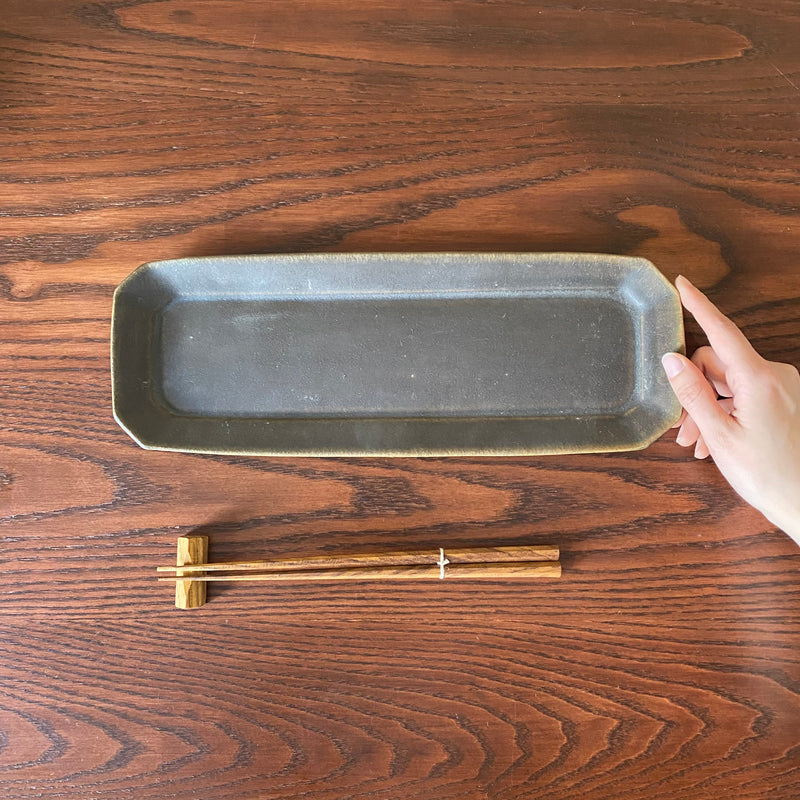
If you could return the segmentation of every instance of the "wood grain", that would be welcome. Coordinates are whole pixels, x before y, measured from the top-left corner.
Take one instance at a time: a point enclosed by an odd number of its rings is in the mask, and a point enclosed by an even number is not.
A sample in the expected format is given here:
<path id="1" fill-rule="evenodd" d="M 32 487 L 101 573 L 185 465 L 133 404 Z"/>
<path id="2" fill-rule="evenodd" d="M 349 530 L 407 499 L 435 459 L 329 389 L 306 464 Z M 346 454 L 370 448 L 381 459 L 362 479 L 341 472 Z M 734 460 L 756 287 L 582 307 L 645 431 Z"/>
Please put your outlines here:
<path id="1" fill-rule="evenodd" d="M 221 0 L 5 0 L 0 28 L 0 375 L 0 786 L 6 798 L 357 799 L 638 800 L 794 800 L 800 793 L 800 561 L 795 546 L 732 493 L 711 462 L 696 462 L 667 435 L 643 452 L 546 458 L 466 459 L 253 459 L 146 452 L 136 447 L 111 419 L 108 344 L 112 289 L 136 266 L 150 260 L 192 255 L 314 251 L 592 251 L 646 256 L 672 279 L 681 271 L 705 289 L 768 358 L 800 364 L 798 125 L 800 98 L 800 10 L 791 0 L 613 0 L 600 4 L 475 0 L 364 3 Z M 212 560 L 397 551 L 436 546 L 495 546 L 547 541 L 560 546 L 564 574 L 559 581 L 460 583 L 210 586 L 208 604 L 189 613 L 174 610 L 171 585 L 155 582 L 154 567 L 171 561 L 181 534 L 210 535 Z M 689 320 L 689 349 L 703 339 Z"/>

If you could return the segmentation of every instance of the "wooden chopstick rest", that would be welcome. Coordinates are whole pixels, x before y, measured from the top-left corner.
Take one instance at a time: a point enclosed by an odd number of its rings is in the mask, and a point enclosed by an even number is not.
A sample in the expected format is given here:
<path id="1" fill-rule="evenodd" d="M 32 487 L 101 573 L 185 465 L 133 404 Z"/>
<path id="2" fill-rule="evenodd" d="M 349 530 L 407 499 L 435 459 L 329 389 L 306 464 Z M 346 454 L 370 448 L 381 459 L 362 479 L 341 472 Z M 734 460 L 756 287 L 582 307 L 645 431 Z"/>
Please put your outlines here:
<path id="1" fill-rule="evenodd" d="M 186 573 L 180 567 L 198 564 L 202 564 L 208 560 L 208 537 L 200 535 L 178 537 L 176 569 L 178 578 Z M 200 607 L 206 603 L 206 585 L 203 581 L 191 580 L 181 580 L 176 578 L 175 606 L 184 609 Z"/>
<path id="2" fill-rule="evenodd" d="M 548 578 L 560 578 L 559 548 L 551 545 L 531 545 L 477 548 L 443 548 L 379 554 L 370 553 L 347 556 L 320 556 L 298 559 L 267 560 L 207 563 L 208 536 L 186 536 L 179 538 L 177 566 L 173 567 L 157 567 L 158 572 L 176 572 L 175 576 L 159 577 L 159 581 L 176 582 L 176 608 L 197 608 L 206 602 L 206 583 L 214 581 L 250 582 L 307 581 L 461 579 L 480 580 L 494 580 Z"/>

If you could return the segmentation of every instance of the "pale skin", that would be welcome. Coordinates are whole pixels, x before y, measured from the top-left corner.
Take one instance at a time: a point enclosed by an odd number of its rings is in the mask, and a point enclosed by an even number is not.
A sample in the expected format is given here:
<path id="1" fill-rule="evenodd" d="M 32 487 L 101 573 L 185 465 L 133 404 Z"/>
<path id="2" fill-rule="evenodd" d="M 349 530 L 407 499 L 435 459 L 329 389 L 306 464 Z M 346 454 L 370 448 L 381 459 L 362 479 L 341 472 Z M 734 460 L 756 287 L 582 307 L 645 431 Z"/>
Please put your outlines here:
<path id="1" fill-rule="evenodd" d="M 680 446 L 693 447 L 695 456 L 702 459 L 711 456 L 725 478 L 739 495 L 800 544 L 800 375 L 793 365 L 767 361 L 758 354 L 738 327 L 718 310 L 707 297 L 682 276 L 675 282 L 683 305 L 706 333 L 710 345 L 698 349 L 690 359 L 675 353 L 665 354 L 663 364 L 671 385 L 684 410 L 676 426 L 680 428 L 676 440 Z"/>

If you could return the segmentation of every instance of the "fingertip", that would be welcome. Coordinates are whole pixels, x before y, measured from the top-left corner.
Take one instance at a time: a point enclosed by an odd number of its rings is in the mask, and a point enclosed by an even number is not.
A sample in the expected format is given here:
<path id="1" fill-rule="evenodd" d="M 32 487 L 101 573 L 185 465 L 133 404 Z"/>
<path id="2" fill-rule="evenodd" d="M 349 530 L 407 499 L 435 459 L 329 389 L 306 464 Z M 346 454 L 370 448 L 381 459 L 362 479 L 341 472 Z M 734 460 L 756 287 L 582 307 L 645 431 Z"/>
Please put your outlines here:
<path id="1" fill-rule="evenodd" d="M 680 416 L 676 422 L 671 426 L 671 429 L 675 429 L 679 428 L 683 425 L 687 415 L 685 409 L 682 409 Z"/>
<path id="2" fill-rule="evenodd" d="M 686 358 L 679 354 L 670 352 L 663 355 L 662 358 L 662 365 L 669 379 L 676 377 L 685 367 Z"/>
<path id="3" fill-rule="evenodd" d="M 695 319 L 707 336 L 711 347 L 722 364 L 734 365 L 738 368 L 752 364 L 758 355 L 738 326 L 728 317 L 701 291 L 680 275 L 681 280 L 676 279 L 676 286 L 679 292 L 682 305 Z"/>
<path id="4" fill-rule="evenodd" d="M 682 298 L 685 293 L 694 291 L 695 292 L 700 292 L 697 288 L 689 279 L 682 275 L 678 275 L 675 280 L 675 286 Z"/>
<path id="5" fill-rule="evenodd" d="M 676 438 L 676 444 L 683 447 L 689 447 L 694 446 L 701 437 L 700 431 L 696 423 L 691 417 L 687 416 L 687 419 L 681 427 Z"/>
<path id="6" fill-rule="evenodd" d="M 700 290 L 690 281 L 681 275 L 676 278 L 675 285 L 681 299 L 681 303 L 689 312 L 693 314 L 698 302 L 701 303 L 704 301 L 710 302 L 705 294 Z"/>
<path id="7" fill-rule="evenodd" d="M 700 460 L 706 459 L 710 454 L 707 446 L 703 438 L 699 438 L 695 447 L 694 457 Z"/>
<path id="8" fill-rule="evenodd" d="M 675 353 L 668 353 L 663 357 L 664 367 L 674 393 L 687 415 L 683 423 L 685 435 L 691 429 L 692 436 L 683 438 L 680 432 L 677 437 L 681 441 L 690 439 L 693 444 L 701 430 L 712 435 L 722 422 L 730 420 L 728 414 L 721 409 L 717 402 L 717 393 L 698 367 L 688 359 Z M 677 372 L 672 371 L 675 364 L 681 365 Z"/>

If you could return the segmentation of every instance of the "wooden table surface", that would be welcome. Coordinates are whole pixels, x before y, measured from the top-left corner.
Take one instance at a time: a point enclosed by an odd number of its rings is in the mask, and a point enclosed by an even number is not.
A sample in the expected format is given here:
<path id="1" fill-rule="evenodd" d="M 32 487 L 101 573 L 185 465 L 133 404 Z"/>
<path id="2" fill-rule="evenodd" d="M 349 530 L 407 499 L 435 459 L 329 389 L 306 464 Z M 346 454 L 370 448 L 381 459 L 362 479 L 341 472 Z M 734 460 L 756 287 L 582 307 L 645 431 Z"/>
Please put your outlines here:
<path id="1" fill-rule="evenodd" d="M 794 799 L 800 796 L 800 561 L 798 548 L 734 495 L 716 469 L 675 445 L 673 431 L 642 452 L 537 458 L 307 459 L 220 457 L 142 451 L 110 415 L 109 342 L 112 290 L 131 270 L 149 260 L 195 255 L 341 251 L 584 251 L 646 256 L 671 279 L 681 271 L 705 289 L 769 358 L 800 363 L 798 124 L 800 97 L 800 6 L 790 0 L 610 0 L 605 3 L 492 1 L 200 0 L 5 0 L 0 25 L 0 182 L 0 793 L 4 798 L 239 800 L 289 799 L 548 800 Z M 178 534 L 208 533 L 214 559 L 549 541 L 562 547 L 563 578 L 528 584 L 334 584 L 213 587 L 202 610 L 175 611 L 169 586 L 155 582 L 155 566 L 172 562 Z M 689 321 L 689 350 L 703 340 Z"/>

